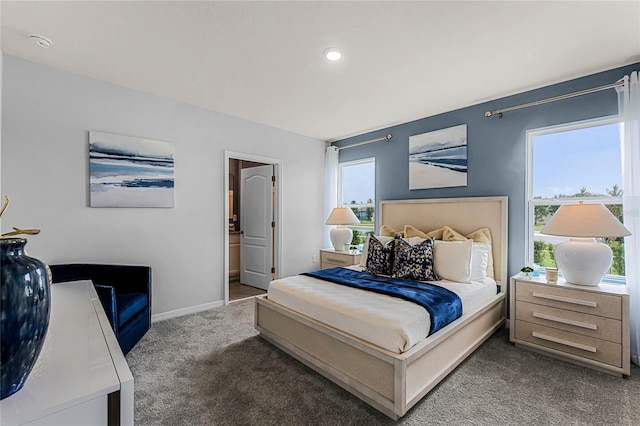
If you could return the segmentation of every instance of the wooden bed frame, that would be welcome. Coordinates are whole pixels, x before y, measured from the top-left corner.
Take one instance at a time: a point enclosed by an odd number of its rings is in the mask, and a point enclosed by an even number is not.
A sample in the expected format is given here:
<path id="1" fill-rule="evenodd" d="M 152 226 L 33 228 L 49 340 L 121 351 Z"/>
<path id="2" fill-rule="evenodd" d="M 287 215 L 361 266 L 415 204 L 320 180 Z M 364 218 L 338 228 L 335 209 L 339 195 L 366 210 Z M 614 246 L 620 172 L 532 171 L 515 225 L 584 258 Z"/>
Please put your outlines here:
<path id="1" fill-rule="evenodd" d="M 266 296 L 255 298 L 255 327 L 263 338 L 393 419 L 401 417 L 497 330 L 505 321 L 506 307 L 505 296 L 507 284 L 507 197 L 475 197 L 465 198 L 382 201 L 379 208 L 380 225 L 387 225 L 400 231 L 407 223 L 426 232 L 447 225 L 465 235 L 483 227 L 490 228 L 492 235 L 495 278 L 501 291 L 488 303 L 465 315 L 401 354 L 388 351 L 270 301 Z"/>

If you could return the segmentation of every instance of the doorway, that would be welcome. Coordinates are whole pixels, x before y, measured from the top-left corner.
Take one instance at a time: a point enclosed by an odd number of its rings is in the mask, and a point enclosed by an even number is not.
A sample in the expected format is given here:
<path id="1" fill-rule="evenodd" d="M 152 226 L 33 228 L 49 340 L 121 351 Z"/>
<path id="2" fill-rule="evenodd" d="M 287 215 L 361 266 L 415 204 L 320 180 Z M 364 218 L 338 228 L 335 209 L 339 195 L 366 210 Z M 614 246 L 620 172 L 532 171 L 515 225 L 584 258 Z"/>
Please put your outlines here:
<path id="1" fill-rule="evenodd" d="M 225 304 L 265 293 L 269 282 L 280 274 L 281 229 L 279 222 L 281 202 L 280 197 L 280 172 L 281 160 L 248 154 L 225 151 L 225 192 L 224 203 L 225 207 L 224 240 L 224 279 Z"/>

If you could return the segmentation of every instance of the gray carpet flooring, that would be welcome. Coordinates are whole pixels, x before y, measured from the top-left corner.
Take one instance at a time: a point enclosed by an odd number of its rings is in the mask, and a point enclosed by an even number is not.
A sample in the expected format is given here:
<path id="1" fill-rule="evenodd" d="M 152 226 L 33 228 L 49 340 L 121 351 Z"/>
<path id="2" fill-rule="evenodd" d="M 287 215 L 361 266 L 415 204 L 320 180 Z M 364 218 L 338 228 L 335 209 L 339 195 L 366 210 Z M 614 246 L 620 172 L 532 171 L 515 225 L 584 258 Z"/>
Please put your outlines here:
<path id="1" fill-rule="evenodd" d="M 154 323 L 151 329 L 126 357 L 135 380 L 135 425 L 386 425 L 394 422 L 260 338 L 253 328 L 253 300 L 245 300 L 204 312 Z M 621 379 L 563 362 L 514 346 L 508 342 L 508 332 L 505 328 L 494 335 L 397 423 L 407 425 L 640 425 L 640 368 L 633 366 L 630 378 Z"/>

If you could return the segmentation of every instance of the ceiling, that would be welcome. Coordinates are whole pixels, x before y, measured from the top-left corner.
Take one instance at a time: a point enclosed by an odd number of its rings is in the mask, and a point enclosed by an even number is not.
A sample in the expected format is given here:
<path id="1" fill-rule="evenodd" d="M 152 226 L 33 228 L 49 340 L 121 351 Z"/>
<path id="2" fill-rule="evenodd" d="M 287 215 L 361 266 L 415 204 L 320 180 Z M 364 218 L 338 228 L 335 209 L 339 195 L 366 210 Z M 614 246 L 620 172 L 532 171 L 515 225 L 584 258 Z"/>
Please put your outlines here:
<path id="1" fill-rule="evenodd" d="M 115 1 L 1 1 L 1 49 L 6 54 L 24 59 L 323 140 L 334 140 L 378 129 L 640 61 L 640 1 L 573 1 L 523 2 L 519 1 L 323 2 Z M 321 55 L 327 47 L 339 47 L 345 56 L 340 62 L 330 63 Z M 26 36 L 30 33 L 42 34 L 54 42 L 49 49 L 40 48 Z"/>

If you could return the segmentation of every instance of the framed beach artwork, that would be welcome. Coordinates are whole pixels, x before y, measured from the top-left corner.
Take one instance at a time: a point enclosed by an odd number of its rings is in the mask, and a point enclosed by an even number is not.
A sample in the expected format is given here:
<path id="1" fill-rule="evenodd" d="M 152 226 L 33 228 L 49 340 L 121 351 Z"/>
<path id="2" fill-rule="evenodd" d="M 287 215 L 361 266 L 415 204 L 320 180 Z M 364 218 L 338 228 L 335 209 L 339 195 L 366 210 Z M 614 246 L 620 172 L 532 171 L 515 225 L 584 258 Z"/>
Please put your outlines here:
<path id="1" fill-rule="evenodd" d="M 467 125 L 465 124 L 412 136 L 409 139 L 409 190 L 466 186 L 467 182 Z"/>
<path id="2" fill-rule="evenodd" d="M 167 142 L 100 132 L 89 131 L 90 207 L 174 207 L 174 145 Z"/>

